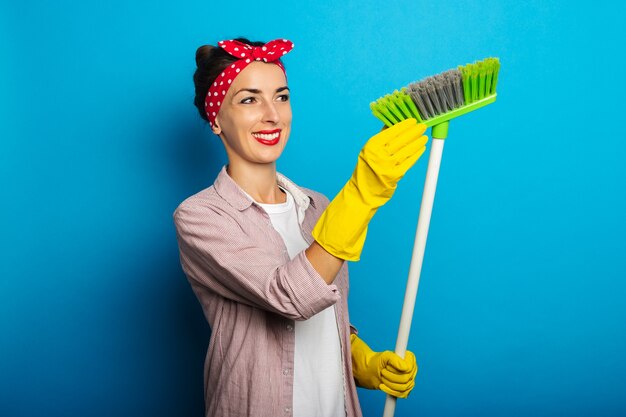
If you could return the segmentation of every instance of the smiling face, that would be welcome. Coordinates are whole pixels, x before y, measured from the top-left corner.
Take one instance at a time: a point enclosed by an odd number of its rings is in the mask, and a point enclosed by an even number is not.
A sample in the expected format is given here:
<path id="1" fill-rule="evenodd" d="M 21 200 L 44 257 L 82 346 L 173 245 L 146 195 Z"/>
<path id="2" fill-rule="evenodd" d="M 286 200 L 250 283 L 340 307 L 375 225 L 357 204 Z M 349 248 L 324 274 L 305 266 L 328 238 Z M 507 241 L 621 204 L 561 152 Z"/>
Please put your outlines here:
<path id="1" fill-rule="evenodd" d="M 230 164 L 261 164 L 274 163 L 281 154 L 289 138 L 292 116 L 285 74 L 277 65 L 255 61 L 246 66 L 234 80 L 225 97 L 217 116 L 213 132 L 221 138 L 226 150 Z"/>

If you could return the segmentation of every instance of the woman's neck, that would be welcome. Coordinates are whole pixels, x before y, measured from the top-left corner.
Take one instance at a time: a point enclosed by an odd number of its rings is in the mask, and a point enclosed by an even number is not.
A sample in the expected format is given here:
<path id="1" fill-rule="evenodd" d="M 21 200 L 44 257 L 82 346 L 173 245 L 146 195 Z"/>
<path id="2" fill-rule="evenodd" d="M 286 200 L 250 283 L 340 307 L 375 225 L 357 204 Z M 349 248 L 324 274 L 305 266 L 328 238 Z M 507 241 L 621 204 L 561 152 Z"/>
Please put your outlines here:
<path id="1" fill-rule="evenodd" d="M 277 204 L 286 202 L 286 196 L 278 186 L 277 182 L 276 167 L 276 163 L 266 164 L 235 164 L 229 163 L 227 166 L 227 172 L 232 179 L 248 194 L 258 203 L 269 204 Z"/>

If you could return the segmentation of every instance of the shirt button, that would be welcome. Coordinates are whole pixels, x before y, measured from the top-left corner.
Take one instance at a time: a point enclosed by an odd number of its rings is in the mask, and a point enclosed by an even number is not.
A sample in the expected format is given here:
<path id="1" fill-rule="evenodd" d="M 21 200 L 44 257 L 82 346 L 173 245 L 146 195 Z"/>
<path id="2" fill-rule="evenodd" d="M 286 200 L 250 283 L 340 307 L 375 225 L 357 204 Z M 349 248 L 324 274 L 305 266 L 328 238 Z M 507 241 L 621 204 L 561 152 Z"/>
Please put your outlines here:
<path id="1" fill-rule="evenodd" d="M 285 407 L 285 411 L 286 413 L 290 413 L 291 411 L 291 407 Z"/>
<path id="2" fill-rule="evenodd" d="M 289 323 L 286 327 L 287 331 L 291 332 L 292 330 L 293 332 L 293 326 L 290 324 Z"/>
<path id="3" fill-rule="evenodd" d="M 283 372 L 284 375 L 288 375 L 289 373 L 289 369 L 284 369 Z"/>

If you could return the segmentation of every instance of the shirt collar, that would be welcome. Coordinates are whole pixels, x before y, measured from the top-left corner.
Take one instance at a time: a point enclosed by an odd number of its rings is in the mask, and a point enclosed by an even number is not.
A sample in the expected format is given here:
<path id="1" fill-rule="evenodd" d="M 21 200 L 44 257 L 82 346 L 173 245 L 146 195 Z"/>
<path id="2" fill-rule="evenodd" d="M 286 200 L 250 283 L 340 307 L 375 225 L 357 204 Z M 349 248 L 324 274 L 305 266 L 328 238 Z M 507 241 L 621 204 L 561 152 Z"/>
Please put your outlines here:
<path id="1" fill-rule="evenodd" d="M 226 170 L 227 165 L 224 165 L 220 171 L 214 183 L 214 188 L 220 196 L 235 208 L 240 211 L 247 209 L 252 203 L 256 204 L 229 175 Z M 277 172 L 277 183 L 291 193 L 298 208 L 299 214 L 304 214 L 309 205 L 316 206 L 313 196 L 301 189 L 294 183 L 281 173 Z M 298 216 L 301 219 L 305 216 Z"/>

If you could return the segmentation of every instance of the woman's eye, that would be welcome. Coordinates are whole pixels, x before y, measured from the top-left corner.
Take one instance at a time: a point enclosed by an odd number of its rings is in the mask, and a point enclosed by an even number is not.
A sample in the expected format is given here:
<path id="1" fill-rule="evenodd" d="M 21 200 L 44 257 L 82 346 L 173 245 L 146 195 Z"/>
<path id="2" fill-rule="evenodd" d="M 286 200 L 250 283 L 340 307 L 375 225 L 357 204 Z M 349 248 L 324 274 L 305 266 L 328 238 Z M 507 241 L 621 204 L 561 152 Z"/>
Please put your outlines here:
<path id="1" fill-rule="evenodd" d="M 248 97 L 241 100 L 240 103 L 245 104 L 249 104 L 254 102 L 255 100 L 255 98 L 253 97 Z"/>
<path id="2" fill-rule="evenodd" d="M 287 94 L 282 95 L 278 96 L 279 101 L 288 101 L 289 99 L 289 95 Z"/>

